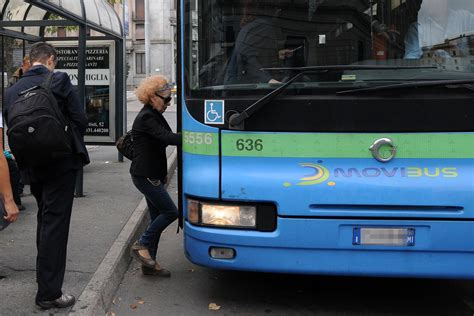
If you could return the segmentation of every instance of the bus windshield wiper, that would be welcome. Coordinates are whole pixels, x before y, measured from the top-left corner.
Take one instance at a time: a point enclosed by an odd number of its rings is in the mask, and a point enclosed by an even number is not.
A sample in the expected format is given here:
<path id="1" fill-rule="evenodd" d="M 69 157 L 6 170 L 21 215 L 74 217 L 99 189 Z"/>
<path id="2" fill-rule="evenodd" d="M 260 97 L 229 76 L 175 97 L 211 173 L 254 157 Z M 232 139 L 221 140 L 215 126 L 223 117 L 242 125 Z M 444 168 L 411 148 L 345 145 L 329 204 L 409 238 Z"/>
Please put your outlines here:
<path id="1" fill-rule="evenodd" d="M 465 79 L 463 80 L 449 80 L 419 81 L 415 81 L 396 84 L 385 85 L 372 87 L 368 88 L 363 88 L 348 90 L 340 91 L 335 94 L 352 94 L 370 92 L 377 91 L 394 90 L 408 88 L 431 87 L 439 86 L 443 86 L 457 88 L 466 88 L 474 91 L 474 79 Z"/>
<path id="2" fill-rule="evenodd" d="M 243 112 L 232 114 L 229 119 L 229 129 L 242 130 L 244 129 L 243 123 L 250 117 L 279 95 L 289 86 L 304 75 L 307 74 L 323 73 L 331 71 L 365 70 L 395 70 L 418 69 L 435 69 L 438 67 L 427 66 L 391 66 L 369 65 L 331 65 L 327 66 L 294 67 L 270 68 L 262 68 L 261 71 L 292 71 L 297 73 L 281 85 L 264 96 L 246 108 Z"/>

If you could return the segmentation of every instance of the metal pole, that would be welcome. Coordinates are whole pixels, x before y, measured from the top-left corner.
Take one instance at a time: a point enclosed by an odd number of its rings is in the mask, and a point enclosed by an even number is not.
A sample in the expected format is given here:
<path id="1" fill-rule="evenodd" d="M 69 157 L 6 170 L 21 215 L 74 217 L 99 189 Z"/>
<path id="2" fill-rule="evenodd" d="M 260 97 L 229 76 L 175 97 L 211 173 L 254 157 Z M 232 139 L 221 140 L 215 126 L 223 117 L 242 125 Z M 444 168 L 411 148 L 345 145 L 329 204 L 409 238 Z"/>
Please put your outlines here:
<path id="1" fill-rule="evenodd" d="M 146 74 L 147 78 L 150 74 L 150 45 L 150 29 L 149 8 L 149 0 L 144 0 L 145 12 L 145 58 Z"/>
<path id="2" fill-rule="evenodd" d="M 127 79 L 128 71 L 127 62 L 128 58 L 127 57 L 126 45 L 127 41 L 127 34 L 124 28 L 123 35 L 123 67 L 124 71 L 123 80 L 124 84 L 123 85 L 124 89 L 123 102 L 123 117 L 124 119 L 123 124 L 124 128 L 123 132 L 125 133 L 128 127 L 127 126 L 127 92 L 126 94 L 127 88 Z M 129 9 L 125 10 L 127 11 L 124 10 L 124 22 L 126 21 L 125 16 L 125 14 L 129 14 Z M 123 0 L 124 5 L 128 0 Z M 123 158 L 122 156 L 122 160 L 123 162 Z M 127 4 L 128 6 L 128 1 Z M 127 19 L 129 18 L 128 16 Z"/>
<path id="3" fill-rule="evenodd" d="M 122 88 L 121 101 L 122 106 L 121 109 L 122 115 L 121 119 L 122 123 L 120 127 L 118 128 L 119 132 L 118 138 L 123 135 L 126 131 L 127 127 L 127 105 L 126 82 L 126 74 L 127 70 L 126 63 L 127 65 L 126 50 L 126 35 L 127 37 L 125 26 L 127 19 L 126 15 L 129 11 L 125 9 L 128 5 L 128 0 L 122 0 L 122 21 L 123 21 L 121 46 L 116 50 L 122 55 L 122 59 L 120 60 L 122 69 L 121 73 L 119 77 L 122 81 Z M 118 153 L 118 162 L 124 162 L 124 158 L 122 154 Z M 116 42 L 119 43 L 119 41 Z"/>
<path id="4" fill-rule="evenodd" d="M 85 77 L 86 67 L 86 27 L 83 23 L 79 27 L 79 33 L 78 56 L 78 93 L 81 104 L 85 107 L 86 101 Z M 84 197 L 83 190 L 83 169 L 82 166 L 78 173 L 76 181 L 76 197 Z"/>
<path id="5" fill-rule="evenodd" d="M 116 116 L 115 121 L 117 138 L 123 135 L 124 129 L 124 111 L 126 107 L 124 101 L 125 89 L 124 82 L 124 64 L 123 47 L 124 45 L 123 40 L 115 40 L 116 50 L 116 60 L 117 78 L 121 78 L 115 82 L 116 92 L 115 94 L 116 98 Z M 123 156 L 118 152 L 118 161 L 123 163 Z"/>
<path id="6" fill-rule="evenodd" d="M 177 128 L 178 132 L 182 132 L 182 106 L 183 102 L 182 97 L 182 92 L 184 87 L 181 75 L 182 73 L 182 35 L 182 7 L 183 3 L 181 0 L 177 0 L 176 29 L 177 36 L 176 37 L 177 57 L 176 61 L 177 65 L 175 75 L 178 89 L 177 90 Z M 182 229 L 184 224 L 183 215 L 183 176 L 182 149 L 178 147 L 178 199 L 179 221 L 179 225 Z"/>

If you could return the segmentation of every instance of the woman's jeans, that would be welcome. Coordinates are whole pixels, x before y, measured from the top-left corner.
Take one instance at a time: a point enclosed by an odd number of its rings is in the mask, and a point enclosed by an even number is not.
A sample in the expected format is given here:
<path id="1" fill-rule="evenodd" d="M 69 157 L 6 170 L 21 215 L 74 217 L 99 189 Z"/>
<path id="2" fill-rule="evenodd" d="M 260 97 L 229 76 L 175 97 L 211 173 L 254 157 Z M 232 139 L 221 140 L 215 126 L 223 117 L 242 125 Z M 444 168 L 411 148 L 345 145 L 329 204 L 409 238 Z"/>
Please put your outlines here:
<path id="1" fill-rule="evenodd" d="M 151 218 L 151 222 L 146 231 L 139 240 L 140 244 L 148 248 L 151 256 L 155 261 L 157 252 L 159 240 L 164 229 L 177 219 L 178 215 L 178 211 L 173 201 L 164 187 L 159 180 L 150 179 L 145 177 L 137 176 L 132 176 L 132 180 L 137 189 L 145 196 Z"/>

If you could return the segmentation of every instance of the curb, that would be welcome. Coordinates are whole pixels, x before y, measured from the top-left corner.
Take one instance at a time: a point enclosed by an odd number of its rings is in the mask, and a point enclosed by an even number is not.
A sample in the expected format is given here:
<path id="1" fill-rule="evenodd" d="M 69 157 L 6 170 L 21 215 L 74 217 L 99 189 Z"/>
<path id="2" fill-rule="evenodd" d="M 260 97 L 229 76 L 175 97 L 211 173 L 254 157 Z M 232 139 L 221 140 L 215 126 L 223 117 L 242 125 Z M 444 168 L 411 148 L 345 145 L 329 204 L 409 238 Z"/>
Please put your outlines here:
<path id="1" fill-rule="evenodd" d="M 107 253 L 89 282 L 86 286 L 69 314 L 70 316 L 101 315 L 106 315 L 116 291 L 122 280 L 125 273 L 128 269 L 131 259 L 129 251 L 132 244 L 146 228 L 148 220 L 146 216 L 147 206 L 144 197 L 132 214 L 127 222 Z M 168 159 L 168 176 L 172 176 L 177 166 L 177 150 L 176 147 Z M 169 181 L 165 186 L 169 185 Z"/>

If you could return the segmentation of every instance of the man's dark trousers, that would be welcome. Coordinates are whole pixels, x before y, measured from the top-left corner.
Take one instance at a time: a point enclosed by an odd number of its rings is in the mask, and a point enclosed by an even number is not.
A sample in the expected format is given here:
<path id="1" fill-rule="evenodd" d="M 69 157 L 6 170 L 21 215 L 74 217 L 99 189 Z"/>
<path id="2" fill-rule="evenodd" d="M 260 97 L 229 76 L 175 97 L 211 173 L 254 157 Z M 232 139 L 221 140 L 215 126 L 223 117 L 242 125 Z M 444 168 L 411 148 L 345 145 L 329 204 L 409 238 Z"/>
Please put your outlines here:
<path id="1" fill-rule="evenodd" d="M 62 294 L 62 286 L 65 272 L 68 237 L 74 193 L 77 169 L 70 169 L 66 173 L 50 178 L 31 183 L 31 191 L 37 201 L 39 209 L 37 217 L 38 221 L 37 232 L 37 247 L 38 251 L 37 262 L 37 275 L 38 289 L 36 301 L 49 301 L 59 298 Z"/>

